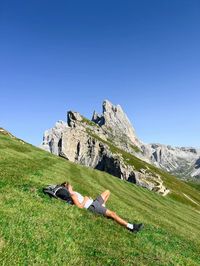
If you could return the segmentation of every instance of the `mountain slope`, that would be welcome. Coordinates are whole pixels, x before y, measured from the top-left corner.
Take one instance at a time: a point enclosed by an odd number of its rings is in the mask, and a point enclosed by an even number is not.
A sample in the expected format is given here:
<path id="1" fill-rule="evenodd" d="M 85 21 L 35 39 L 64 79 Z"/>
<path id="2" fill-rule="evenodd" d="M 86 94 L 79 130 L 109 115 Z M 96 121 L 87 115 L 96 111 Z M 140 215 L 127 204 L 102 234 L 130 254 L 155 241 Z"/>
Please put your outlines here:
<path id="1" fill-rule="evenodd" d="M 169 188 L 165 183 L 162 177 L 162 171 L 158 171 L 156 167 L 175 175 L 185 179 L 197 179 L 200 172 L 200 150 L 192 148 L 172 148 L 174 147 L 158 144 L 145 144 L 139 140 L 127 116 L 119 105 L 115 106 L 106 99 L 103 103 L 103 112 L 99 115 L 95 111 L 91 120 L 87 119 L 77 112 L 68 111 L 67 116 L 67 122 L 62 121 L 58 121 L 53 128 L 45 131 L 41 148 L 59 156 L 66 158 L 68 160 L 100 170 L 105 171 L 121 179 L 127 180 L 141 186 L 165 196 L 170 192 Z M 143 160 L 138 168 L 138 161 Z M 150 164 L 156 166 L 151 168 Z"/>
<path id="2" fill-rule="evenodd" d="M 165 187 L 159 174 L 153 170 L 149 171 L 147 164 L 136 158 L 134 154 L 142 150 L 137 147 L 138 142 L 133 130 L 130 127 L 130 123 L 127 118 L 123 113 L 121 108 L 111 108 L 110 104 L 107 104 L 105 109 L 104 116 L 96 116 L 95 120 L 97 124 L 92 121 L 90 121 L 76 112 L 69 111 L 67 115 L 67 123 L 62 121 L 57 122 L 55 126 L 45 132 L 43 142 L 41 147 L 46 150 L 52 153 L 65 158 L 65 159 L 100 170 L 107 172 L 121 179 L 130 181 L 140 186 L 147 188 L 163 195 L 164 196 L 168 194 L 170 190 Z M 134 144 L 131 140 L 135 140 Z M 130 152 L 133 151 L 134 155 Z"/>
<path id="3" fill-rule="evenodd" d="M 166 174 L 165 179 L 169 186 L 173 185 L 173 191 L 165 198 L 128 182 L 118 179 L 106 173 L 72 163 L 20 141 L 5 134 L 0 134 L 0 202 L 0 265 L 70 265 L 74 264 L 81 265 L 199 265 L 200 227 L 199 221 L 200 215 L 200 193 L 194 188 Z M 111 220 L 91 213 L 86 210 L 67 205 L 63 202 L 49 198 L 40 191 L 42 187 L 50 183 L 59 183 L 65 180 L 69 180 L 79 192 L 94 197 L 105 189 L 110 189 L 111 196 L 106 207 L 114 210 L 127 220 L 138 222 L 143 221 L 146 227 L 141 233 L 134 235 Z M 187 197 L 178 196 L 183 191 L 198 204 L 194 204 Z"/>
<path id="4" fill-rule="evenodd" d="M 200 176 L 200 149 L 189 147 L 173 147 L 169 145 L 155 144 L 146 144 L 137 137 L 134 129 L 125 113 L 122 109 L 120 105 L 114 105 L 106 99 L 101 106 L 103 110 L 101 115 L 94 113 L 92 120 L 103 128 L 108 133 L 109 137 L 113 140 L 115 145 L 132 154 L 155 165 L 156 166 L 184 179 L 190 178 L 191 179 L 198 179 Z M 131 145 L 136 145 L 137 149 L 135 153 L 133 149 L 131 149 Z"/>

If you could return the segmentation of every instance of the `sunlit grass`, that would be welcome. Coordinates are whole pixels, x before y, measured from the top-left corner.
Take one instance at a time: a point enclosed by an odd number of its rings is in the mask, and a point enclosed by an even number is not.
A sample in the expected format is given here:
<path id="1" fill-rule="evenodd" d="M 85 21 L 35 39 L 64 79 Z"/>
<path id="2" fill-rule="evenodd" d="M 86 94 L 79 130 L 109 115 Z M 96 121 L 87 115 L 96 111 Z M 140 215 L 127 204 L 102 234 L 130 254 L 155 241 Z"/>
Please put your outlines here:
<path id="1" fill-rule="evenodd" d="M 200 193 L 194 188 L 179 181 L 166 173 L 164 177 L 167 184 L 173 188 L 173 193 L 166 198 L 102 172 L 78 165 L 57 157 L 27 144 L 22 144 L 18 139 L 12 139 L 8 136 L 0 135 L 0 224 L 0 265 L 200 265 L 199 251 L 200 241 L 200 208 L 192 204 L 181 196 L 182 190 L 199 202 Z M 49 198 L 42 193 L 42 188 L 48 184 L 60 183 L 66 180 L 71 181 L 76 189 L 85 195 L 94 197 L 102 191 L 108 189 L 112 192 L 107 207 L 114 210 L 124 218 L 132 222 L 143 222 L 145 226 L 144 230 L 137 235 L 133 234 L 113 221 L 67 204 L 61 201 Z"/>

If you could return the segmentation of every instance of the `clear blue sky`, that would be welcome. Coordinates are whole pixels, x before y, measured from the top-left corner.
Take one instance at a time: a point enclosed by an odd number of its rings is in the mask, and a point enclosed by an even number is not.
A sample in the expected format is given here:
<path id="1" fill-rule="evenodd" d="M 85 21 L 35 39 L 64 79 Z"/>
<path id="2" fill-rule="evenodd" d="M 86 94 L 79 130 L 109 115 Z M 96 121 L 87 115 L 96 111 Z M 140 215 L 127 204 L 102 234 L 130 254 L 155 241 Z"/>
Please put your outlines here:
<path id="1" fill-rule="evenodd" d="M 122 1 L 103 0 L 99 1 L 89 0 L 72 1 L 28 0 L 16 1 L 0 0 L 0 125 L 19 137 L 35 145 L 40 144 L 44 130 L 53 126 L 58 119 L 66 120 L 66 112 L 70 109 L 75 110 L 90 118 L 94 109 L 100 112 L 102 101 L 107 98 L 114 103 L 122 106 L 133 124 L 140 139 L 147 143 L 154 142 L 179 146 L 200 146 L 200 110 L 199 106 L 200 94 L 200 0 L 181 1 L 139 0 Z"/>

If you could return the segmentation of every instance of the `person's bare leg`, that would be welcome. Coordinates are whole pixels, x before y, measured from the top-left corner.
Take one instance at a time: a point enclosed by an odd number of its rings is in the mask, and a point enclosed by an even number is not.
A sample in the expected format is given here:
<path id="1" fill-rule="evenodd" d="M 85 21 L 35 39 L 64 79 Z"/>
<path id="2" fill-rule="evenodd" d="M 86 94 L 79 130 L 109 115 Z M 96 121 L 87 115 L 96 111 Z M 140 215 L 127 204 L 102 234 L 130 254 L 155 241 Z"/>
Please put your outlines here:
<path id="1" fill-rule="evenodd" d="M 113 211 L 107 209 L 105 214 L 106 216 L 111 218 L 121 225 L 125 226 L 126 228 L 128 223 L 128 222 L 124 220 L 120 217 Z"/>
<path id="2" fill-rule="evenodd" d="M 110 195 L 110 191 L 109 190 L 105 190 L 102 194 L 101 192 L 101 197 L 102 197 L 104 201 L 104 205 L 106 203 Z"/>
<path id="3" fill-rule="evenodd" d="M 105 215 L 106 216 L 109 218 L 109 217 L 116 221 L 119 224 L 125 227 L 129 230 L 135 233 L 139 232 L 144 226 L 142 223 L 138 224 L 135 224 L 129 223 L 120 217 L 114 212 L 110 210 L 107 209 Z"/>

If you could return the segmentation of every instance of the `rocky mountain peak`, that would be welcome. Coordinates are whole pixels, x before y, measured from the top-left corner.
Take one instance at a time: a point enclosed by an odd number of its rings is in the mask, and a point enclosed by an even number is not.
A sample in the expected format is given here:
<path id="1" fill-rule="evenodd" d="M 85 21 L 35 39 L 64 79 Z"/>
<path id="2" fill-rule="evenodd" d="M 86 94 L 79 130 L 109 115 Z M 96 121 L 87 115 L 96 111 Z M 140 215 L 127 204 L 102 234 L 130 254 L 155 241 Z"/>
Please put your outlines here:
<path id="1" fill-rule="evenodd" d="M 141 165 L 140 169 L 135 167 L 133 162 L 129 162 L 131 154 L 140 153 L 142 152 L 138 145 L 135 144 L 139 142 L 136 137 L 135 132 L 129 120 L 120 105 L 114 105 L 106 99 L 102 104 L 103 110 L 101 115 L 94 112 L 92 119 L 92 121 L 86 118 L 77 112 L 71 111 L 67 111 L 67 123 L 63 121 L 58 121 L 54 127 L 44 132 L 42 148 L 52 153 L 65 158 L 73 162 L 88 166 L 100 170 L 105 171 L 121 179 L 127 180 L 149 189 L 157 192 L 165 196 L 169 191 L 163 184 L 161 177 L 156 173 L 152 172 L 145 164 Z M 133 156 L 132 160 L 135 160 Z M 129 151 L 129 156 L 127 155 Z"/>
<path id="2" fill-rule="evenodd" d="M 42 146 L 42 148 L 52 153 L 63 157 L 71 161 L 101 170 L 123 179 L 133 182 L 163 195 L 166 195 L 169 191 L 164 185 L 160 177 L 156 172 L 152 172 L 146 162 L 154 165 L 176 175 L 186 178 L 187 177 L 199 178 L 200 174 L 200 150 L 192 148 L 177 147 L 173 147 L 155 143 L 153 144 L 145 144 L 138 140 L 135 131 L 130 122 L 127 116 L 120 105 L 113 105 L 109 100 L 104 100 L 102 106 L 102 114 L 94 112 L 92 117 L 92 121 L 86 118 L 79 113 L 72 111 L 68 111 L 67 116 L 67 123 L 63 121 L 58 121 L 54 127 L 45 131 Z M 135 167 L 134 162 L 136 157 L 138 158 Z M 142 165 L 138 169 L 138 163 Z"/>
<path id="3" fill-rule="evenodd" d="M 102 106 L 103 111 L 101 115 L 97 114 L 95 110 L 92 117 L 92 121 L 99 125 L 99 126 L 104 128 L 105 130 L 110 131 L 111 136 L 119 137 L 123 140 L 125 136 L 126 141 L 128 138 L 133 144 L 137 145 L 138 143 L 138 139 L 137 139 L 135 131 L 130 122 L 127 116 L 120 105 L 113 105 L 110 101 L 106 100 L 104 100 Z"/>
<path id="4" fill-rule="evenodd" d="M 80 114 L 80 113 L 72 111 L 68 111 L 67 114 L 67 122 L 68 126 L 73 127 L 75 127 L 77 122 L 81 122 L 83 118 Z"/>

